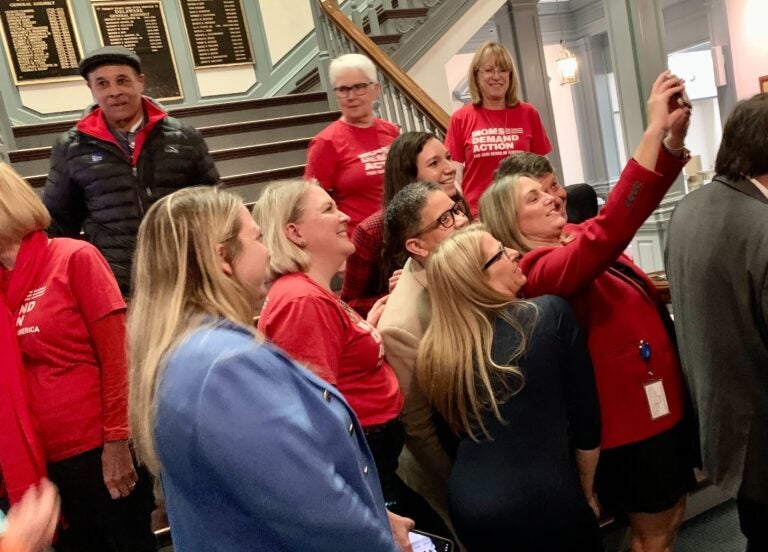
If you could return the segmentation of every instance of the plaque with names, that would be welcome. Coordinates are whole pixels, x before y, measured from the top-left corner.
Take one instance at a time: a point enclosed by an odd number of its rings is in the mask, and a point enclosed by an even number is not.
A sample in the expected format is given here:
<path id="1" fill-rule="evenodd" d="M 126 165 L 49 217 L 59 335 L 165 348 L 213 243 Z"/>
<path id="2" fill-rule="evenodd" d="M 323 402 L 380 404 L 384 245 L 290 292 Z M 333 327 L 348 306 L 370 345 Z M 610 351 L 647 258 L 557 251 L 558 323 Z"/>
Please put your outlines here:
<path id="1" fill-rule="evenodd" d="M 144 94 L 158 100 L 174 100 L 183 98 L 175 61 L 166 27 L 163 9 L 160 0 L 132 2 L 100 2 L 93 4 L 102 44 L 106 46 L 122 46 L 133 51 L 141 58 L 142 70 L 146 77 Z"/>
<path id="2" fill-rule="evenodd" d="M 3 42 L 14 76 L 14 84 L 21 85 L 44 81 L 54 81 L 79 79 L 78 63 L 81 58 L 81 50 L 76 30 L 73 21 L 70 0 L 0 0 L 0 16 Z"/>
<path id="3" fill-rule="evenodd" d="M 253 59 L 241 0 L 179 0 L 196 68 L 253 63 Z"/>

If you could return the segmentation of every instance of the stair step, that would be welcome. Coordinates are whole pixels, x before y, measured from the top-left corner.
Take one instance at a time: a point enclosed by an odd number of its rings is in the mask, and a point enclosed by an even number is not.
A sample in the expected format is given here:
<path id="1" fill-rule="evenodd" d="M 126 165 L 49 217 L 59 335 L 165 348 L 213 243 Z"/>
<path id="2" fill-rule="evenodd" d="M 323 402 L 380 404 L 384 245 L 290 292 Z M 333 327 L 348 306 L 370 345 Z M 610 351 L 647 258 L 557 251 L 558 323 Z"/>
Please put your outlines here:
<path id="1" fill-rule="evenodd" d="M 312 137 L 329 124 L 339 118 L 340 114 L 338 111 L 326 111 L 326 112 L 307 115 L 299 115 L 205 127 L 201 127 L 198 129 L 204 137 L 210 149 L 220 149 L 238 147 L 248 144 L 253 144 L 294 139 L 298 137 Z"/>
<path id="2" fill-rule="evenodd" d="M 397 8 L 399 9 L 383 10 L 378 18 L 380 24 L 397 19 L 408 19 L 424 17 L 428 14 L 430 8 Z"/>
<path id="3" fill-rule="evenodd" d="M 236 101 L 187 107 L 172 108 L 168 110 L 170 115 L 183 120 L 194 127 L 203 125 L 212 126 L 248 120 L 265 119 L 324 112 L 329 111 L 326 92 L 310 92 L 260 99 Z M 72 120 L 17 126 L 12 128 L 17 148 L 22 149 L 39 147 L 52 145 L 59 135 L 69 130 L 78 121 Z"/>
<path id="4" fill-rule="evenodd" d="M 278 159 L 284 159 L 292 164 L 305 162 L 306 152 L 310 138 L 339 117 L 339 112 L 327 112 L 305 115 L 296 115 L 256 121 L 250 121 L 203 127 L 199 129 L 205 138 L 210 150 L 215 153 L 214 158 L 221 174 L 228 174 L 233 167 L 239 171 L 241 161 L 233 163 L 227 161 L 246 157 L 259 156 L 263 158 L 259 163 L 265 168 L 272 168 Z M 25 177 L 44 174 L 48 171 L 51 146 L 15 150 L 8 153 L 15 170 Z M 273 155 L 274 160 L 266 160 L 268 155 Z"/>
<path id="5" fill-rule="evenodd" d="M 9 151 L 9 159 L 15 170 L 22 176 L 27 177 L 33 175 L 46 173 L 49 167 L 49 158 L 51 154 L 51 147 L 40 147 Z"/>
<path id="6" fill-rule="evenodd" d="M 399 43 L 402 35 L 398 34 L 382 34 L 380 35 L 374 35 L 370 36 L 371 40 L 376 44 L 380 46 L 386 45 L 390 45 Z"/>
<path id="7" fill-rule="evenodd" d="M 209 126 L 246 121 L 288 116 L 327 112 L 329 107 L 326 92 L 311 92 L 258 99 L 223 103 L 219 103 L 177 108 L 169 110 L 169 114 L 184 121 L 194 127 Z"/>
<path id="8" fill-rule="evenodd" d="M 211 153 L 222 178 L 246 172 L 276 170 L 288 166 L 297 166 L 306 162 L 306 154 L 310 139 L 302 138 L 272 143 L 213 151 Z"/>
<path id="9" fill-rule="evenodd" d="M 305 164 L 289 166 L 278 169 L 250 172 L 221 178 L 222 186 L 223 187 L 239 194 L 248 206 L 257 200 L 267 185 L 275 181 L 296 178 L 302 178 L 305 168 Z"/>

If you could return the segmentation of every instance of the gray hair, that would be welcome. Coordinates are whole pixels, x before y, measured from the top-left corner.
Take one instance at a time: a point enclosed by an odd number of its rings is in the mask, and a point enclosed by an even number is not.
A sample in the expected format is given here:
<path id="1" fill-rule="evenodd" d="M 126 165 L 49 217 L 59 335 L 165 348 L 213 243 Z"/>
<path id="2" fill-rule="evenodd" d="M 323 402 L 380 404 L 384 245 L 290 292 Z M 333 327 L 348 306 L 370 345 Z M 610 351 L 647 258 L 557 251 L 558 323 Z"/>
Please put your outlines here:
<path id="1" fill-rule="evenodd" d="M 335 86 L 336 79 L 344 72 L 350 70 L 358 70 L 362 72 L 370 82 L 378 83 L 378 77 L 376 68 L 373 62 L 367 57 L 362 54 L 346 54 L 332 60 L 329 67 L 329 79 L 331 86 Z"/>

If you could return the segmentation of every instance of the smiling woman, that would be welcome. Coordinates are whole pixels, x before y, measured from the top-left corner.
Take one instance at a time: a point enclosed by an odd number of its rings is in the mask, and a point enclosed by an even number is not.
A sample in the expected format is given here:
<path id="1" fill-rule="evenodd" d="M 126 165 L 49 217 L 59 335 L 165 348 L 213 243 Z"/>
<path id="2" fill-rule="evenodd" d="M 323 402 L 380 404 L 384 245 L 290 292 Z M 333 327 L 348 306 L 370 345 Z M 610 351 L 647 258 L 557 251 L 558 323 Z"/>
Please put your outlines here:
<path id="1" fill-rule="evenodd" d="M 414 518 L 420 527 L 436 532 L 429 520 L 439 519 L 422 498 L 405 485 L 396 474 L 397 460 L 403 447 L 403 430 L 399 416 L 404 402 L 394 372 L 385 359 L 381 336 L 374 327 L 385 301 L 379 299 L 365 320 L 331 291 L 331 280 L 355 248 L 345 233 L 350 218 L 339 209 L 329 194 L 315 183 L 298 180 L 276 183 L 268 187 L 254 207 L 253 217 L 264 230 L 264 240 L 271 252 L 270 271 L 274 280 L 259 318 L 258 327 L 268 339 L 340 391 L 358 416 L 381 479 L 384 497 L 391 511 Z"/>
<path id="2" fill-rule="evenodd" d="M 687 493 L 695 484 L 692 467 L 696 459 L 695 437 L 688 423 L 686 389 L 669 316 L 649 278 L 623 252 L 636 232 L 655 209 L 689 158 L 684 146 L 691 109 L 669 99 L 685 91 L 682 81 L 665 71 L 655 80 L 648 102 L 648 125 L 634 154 L 599 214 L 580 224 L 567 225 L 552 195 L 545 193 L 541 183 L 526 176 L 503 177 L 492 184 L 479 200 L 482 219 L 496 239 L 525 253 L 520 263 L 527 280 L 521 292 L 528 298 L 552 293 L 568 300 L 589 338 L 589 349 L 593 360 L 603 424 L 601 457 L 596 476 L 596 486 L 602 505 L 628 514 L 632 533 L 632 549 L 659 552 L 669 549 L 682 518 Z M 563 239 L 563 228 L 570 237 Z"/>
<path id="3" fill-rule="evenodd" d="M 480 194 L 491 184 L 493 174 L 502 159 L 513 153 L 529 151 L 543 155 L 549 154 L 552 148 L 537 111 L 533 106 L 520 100 L 518 94 L 519 86 L 516 69 L 510 53 L 501 43 L 486 42 L 475 54 L 469 68 L 468 77 L 472 103 L 452 114 L 446 137 L 446 145 L 454 160 L 464 164 L 464 175 L 461 189 L 475 214 Z"/>
<path id="4" fill-rule="evenodd" d="M 389 146 L 399 133 L 399 129 L 394 125 L 375 116 L 373 109 L 374 103 L 379 97 L 380 87 L 375 66 L 368 58 L 359 54 L 348 54 L 332 60 L 329 71 L 329 80 L 338 101 L 341 117 L 313 138 L 309 147 L 304 178 L 315 178 L 350 218 L 347 230 L 350 236 L 355 227 L 379 208 L 381 203 L 384 166 Z"/>

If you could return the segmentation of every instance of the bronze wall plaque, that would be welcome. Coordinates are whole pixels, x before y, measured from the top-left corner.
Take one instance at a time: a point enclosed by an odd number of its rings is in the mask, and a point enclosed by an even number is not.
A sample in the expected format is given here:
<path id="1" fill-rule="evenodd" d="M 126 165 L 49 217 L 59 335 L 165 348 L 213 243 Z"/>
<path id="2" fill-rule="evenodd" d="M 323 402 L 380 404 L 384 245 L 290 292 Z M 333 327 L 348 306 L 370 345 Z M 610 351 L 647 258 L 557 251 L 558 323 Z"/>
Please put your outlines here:
<path id="1" fill-rule="evenodd" d="M 175 61 L 165 23 L 164 14 L 160 0 L 132 2 L 100 2 L 93 4 L 102 44 L 126 47 L 140 56 L 142 63 L 142 70 L 146 76 L 145 94 L 157 100 L 174 100 L 183 98 Z"/>
<path id="2" fill-rule="evenodd" d="M 179 0 L 196 68 L 254 63 L 241 0 Z"/>
<path id="3" fill-rule="evenodd" d="M 69 0 L 0 0 L 0 16 L 3 40 L 16 85 L 45 81 L 71 80 L 80 76 L 77 67 L 82 54 L 76 30 L 73 23 L 71 6 Z"/>

